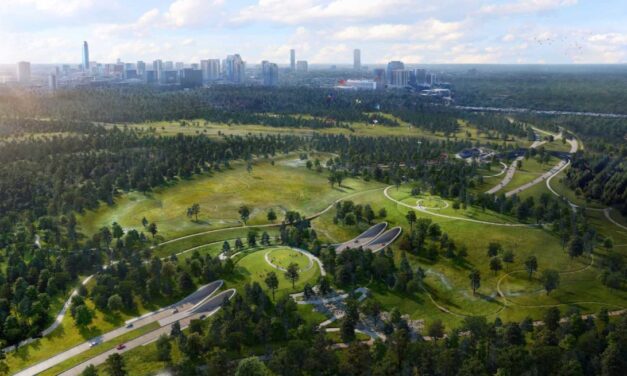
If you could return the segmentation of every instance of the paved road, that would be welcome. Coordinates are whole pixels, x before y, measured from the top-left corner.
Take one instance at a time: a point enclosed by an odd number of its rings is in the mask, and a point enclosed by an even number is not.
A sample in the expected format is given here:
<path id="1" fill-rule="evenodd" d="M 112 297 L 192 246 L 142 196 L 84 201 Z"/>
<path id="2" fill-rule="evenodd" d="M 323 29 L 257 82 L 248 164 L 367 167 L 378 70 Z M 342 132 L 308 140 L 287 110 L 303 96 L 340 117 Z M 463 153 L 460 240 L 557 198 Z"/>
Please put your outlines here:
<path id="1" fill-rule="evenodd" d="M 35 375 L 64 361 L 88 350 L 91 348 L 91 342 L 95 340 L 101 343 L 116 338 L 133 330 L 147 325 L 172 315 L 172 311 L 177 308 L 181 313 L 193 309 L 195 306 L 204 301 L 219 289 L 223 284 L 222 279 L 203 286 L 179 302 L 167 307 L 147 314 L 127 322 L 133 324 L 132 329 L 125 326 L 118 328 L 71 348 L 35 365 L 25 369 L 15 374 L 15 376 L 26 376 Z"/>
<path id="2" fill-rule="evenodd" d="M 517 168 L 517 163 L 523 160 L 525 156 L 519 156 L 513 161 L 507 170 L 505 177 L 497 185 L 485 192 L 485 193 L 489 194 L 493 194 L 497 192 L 503 188 L 510 183 L 514 176 Z M 547 142 L 543 141 L 535 140 L 530 147 L 532 149 L 536 148 L 541 145 Z"/>
<path id="3" fill-rule="evenodd" d="M 107 351 L 60 374 L 64 376 L 75 376 L 80 375 L 85 368 L 92 364 L 96 366 L 104 363 L 109 356 L 114 353 L 123 353 L 131 350 L 135 348 L 149 344 L 155 341 L 163 334 L 169 335 L 171 329 L 171 325 L 167 325 L 136 338 L 126 343 L 126 347 L 122 350 L 112 349 Z M 235 294 L 235 290 L 231 289 L 220 293 L 203 303 L 197 307 L 192 309 L 193 314 L 179 320 L 182 329 L 187 328 L 192 320 L 197 319 L 204 315 L 203 319 L 216 313 L 220 308 L 226 299 L 231 299 Z"/>

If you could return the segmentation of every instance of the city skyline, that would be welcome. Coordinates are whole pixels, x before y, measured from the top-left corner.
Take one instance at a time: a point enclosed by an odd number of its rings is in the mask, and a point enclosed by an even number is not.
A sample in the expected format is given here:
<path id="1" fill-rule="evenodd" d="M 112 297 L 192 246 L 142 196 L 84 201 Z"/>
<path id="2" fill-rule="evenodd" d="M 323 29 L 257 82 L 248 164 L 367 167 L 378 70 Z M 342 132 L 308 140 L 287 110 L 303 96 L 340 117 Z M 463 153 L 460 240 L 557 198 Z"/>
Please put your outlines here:
<path id="1" fill-rule="evenodd" d="M 478 0 L 444 1 L 437 4 L 414 0 L 320 0 L 279 1 L 165 0 L 133 2 L 111 1 L 103 3 L 93 1 L 19 0 L 10 4 L 0 5 L 0 37 L 6 44 L 0 52 L 0 64 L 28 61 L 32 63 L 79 64 L 77 48 L 85 39 L 91 43 L 90 56 L 92 61 L 106 62 L 166 59 L 176 61 L 195 62 L 239 52 L 250 62 L 272 61 L 282 66 L 289 64 L 290 49 L 296 50 L 298 60 L 306 60 L 311 64 L 352 64 L 356 47 L 361 50 L 361 65 L 382 64 L 392 60 L 401 60 L 409 64 L 468 63 L 623 63 L 627 61 L 627 25 L 619 16 L 627 13 L 625 1 L 612 0 L 604 2 L 602 7 L 586 0 Z"/>

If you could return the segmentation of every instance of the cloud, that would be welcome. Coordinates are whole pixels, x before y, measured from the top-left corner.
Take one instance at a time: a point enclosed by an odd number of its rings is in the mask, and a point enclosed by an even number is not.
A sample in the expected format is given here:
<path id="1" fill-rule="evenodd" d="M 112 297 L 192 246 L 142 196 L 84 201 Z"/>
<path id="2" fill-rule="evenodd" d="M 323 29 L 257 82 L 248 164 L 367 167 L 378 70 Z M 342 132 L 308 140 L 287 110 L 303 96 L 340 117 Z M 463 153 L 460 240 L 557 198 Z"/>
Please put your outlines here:
<path id="1" fill-rule="evenodd" d="M 548 11 L 570 6 L 576 5 L 579 0 L 519 0 L 517 1 L 501 4 L 492 4 L 483 6 L 479 9 L 479 13 L 491 15 L 509 15 L 541 12 Z"/>
<path id="2" fill-rule="evenodd" d="M 413 24 L 381 24 L 369 26 L 352 26 L 344 28 L 334 33 L 333 37 L 338 40 L 378 41 L 382 41 L 395 40 L 399 41 L 404 40 L 432 40 L 436 39 L 443 40 L 452 40 L 459 39 L 462 35 L 461 31 L 463 27 L 463 22 L 445 22 L 435 19 L 429 19 Z"/>
<path id="3" fill-rule="evenodd" d="M 223 4 L 225 0 L 176 0 L 170 5 L 168 10 L 164 15 L 166 22 L 170 25 L 176 27 L 191 27 L 205 24 L 211 20 L 215 19 L 217 12 Z"/>
<path id="4" fill-rule="evenodd" d="M 35 10 L 55 15 L 64 17 L 76 15 L 78 13 L 90 9 L 95 4 L 95 0 L 14 0 L 10 2 L 14 5 L 22 5 L 34 8 Z"/>
<path id="5" fill-rule="evenodd" d="M 388 15 L 397 15 L 410 10 L 415 11 L 419 8 L 415 2 L 410 0 L 333 0 L 329 1 L 303 0 L 260 0 L 257 4 L 243 8 L 231 21 L 239 23 L 254 21 L 267 21 L 285 24 L 301 24 L 341 18 L 343 21 L 356 20 L 376 19 Z"/>

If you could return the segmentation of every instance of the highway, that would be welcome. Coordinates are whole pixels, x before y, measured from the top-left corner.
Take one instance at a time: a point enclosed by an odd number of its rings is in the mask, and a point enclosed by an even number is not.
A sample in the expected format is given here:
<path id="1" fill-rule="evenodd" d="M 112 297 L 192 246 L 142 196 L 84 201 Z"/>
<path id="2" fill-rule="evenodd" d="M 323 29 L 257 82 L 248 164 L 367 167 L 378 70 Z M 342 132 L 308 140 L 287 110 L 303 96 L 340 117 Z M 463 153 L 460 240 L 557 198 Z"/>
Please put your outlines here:
<path id="1" fill-rule="evenodd" d="M 96 366 L 104 363 L 109 356 L 114 353 L 123 353 L 131 350 L 135 348 L 149 344 L 155 341 L 163 334 L 169 335 L 171 328 L 170 321 L 167 321 L 167 325 L 161 327 L 142 336 L 136 338 L 126 343 L 126 347 L 120 351 L 115 348 L 104 352 L 58 375 L 67 376 L 76 376 L 81 374 L 86 367 L 92 364 Z M 190 310 L 191 314 L 179 320 L 182 329 L 186 328 L 192 320 L 197 319 L 204 315 L 205 318 L 210 316 L 217 312 L 226 299 L 231 299 L 235 294 L 235 290 L 231 289 L 220 293 L 194 308 Z"/>
<path id="2" fill-rule="evenodd" d="M 84 342 L 35 365 L 22 370 L 15 374 L 15 376 L 26 376 L 35 375 L 66 360 L 82 353 L 90 349 L 92 342 L 103 343 L 127 333 L 135 329 L 145 326 L 154 322 L 159 322 L 171 316 L 176 308 L 181 315 L 189 312 L 188 316 L 201 305 L 205 304 L 213 299 L 206 300 L 222 287 L 224 281 L 218 280 L 203 286 L 182 300 L 168 307 L 149 313 L 137 318 L 127 321 L 126 324 L 133 324 L 129 329 L 126 325 Z M 146 335 L 153 333 L 152 331 Z"/>

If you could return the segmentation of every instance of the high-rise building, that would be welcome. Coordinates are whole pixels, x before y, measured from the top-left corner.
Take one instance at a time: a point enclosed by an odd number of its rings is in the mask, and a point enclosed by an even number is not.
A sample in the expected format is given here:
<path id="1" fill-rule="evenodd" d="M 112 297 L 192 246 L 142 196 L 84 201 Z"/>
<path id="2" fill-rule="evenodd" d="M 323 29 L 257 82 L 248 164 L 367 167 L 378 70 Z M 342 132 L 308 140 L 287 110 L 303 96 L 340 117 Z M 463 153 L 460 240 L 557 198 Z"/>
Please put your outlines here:
<path id="1" fill-rule="evenodd" d="M 175 70 L 178 70 L 179 71 L 184 69 L 185 65 L 183 62 L 176 62 L 175 65 Z"/>
<path id="2" fill-rule="evenodd" d="M 404 64 L 403 62 L 399 61 L 390 61 L 387 66 L 386 75 L 387 73 L 387 80 L 390 84 L 392 81 L 392 72 L 395 70 L 401 70 L 405 69 Z"/>
<path id="3" fill-rule="evenodd" d="M 30 62 L 18 62 L 17 67 L 17 81 L 23 84 L 27 84 L 30 83 L 31 79 L 31 66 Z"/>
<path id="4" fill-rule="evenodd" d="M 417 86 L 418 85 L 423 85 L 426 83 L 427 73 L 425 69 L 415 69 L 414 72 Z"/>
<path id="5" fill-rule="evenodd" d="M 295 71 L 296 69 L 296 56 L 295 49 L 291 49 L 290 52 L 290 67 L 292 71 Z"/>
<path id="6" fill-rule="evenodd" d="M 84 71 L 88 72 L 90 69 L 89 50 L 88 44 L 86 40 L 85 42 L 84 40 L 83 47 L 82 66 Z"/>
<path id="7" fill-rule="evenodd" d="M 392 71 L 392 78 L 390 82 L 392 86 L 399 87 L 404 87 L 408 86 L 412 72 L 411 70 L 399 69 Z"/>
<path id="8" fill-rule="evenodd" d="M 279 72 L 278 65 L 274 63 L 271 63 L 267 61 L 262 61 L 262 72 L 263 82 L 264 86 L 278 86 Z"/>
<path id="9" fill-rule="evenodd" d="M 56 74 L 50 74 L 48 78 L 48 83 L 49 91 L 52 93 L 56 92 L 57 88 L 57 78 Z"/>
<path id="10" fill-rule="evenodd" d="M 233 55 L 228 55 L 225 64 L 225 74 L 227 81 L 237 84 L 243 83 L 245 78 L 245 64 L 238 53 Z"/>
<path id="11" fill-rule="evenodd" d="M 136 66 L 137 71 L 137 75 L 140 77 L 144 77 L 145 75 L 146 69 L 146 65 L 144 61 L 137 61 Z"/>
<path id="12" fill-rule="evenodd" d="M 153 62 L 154 80 L 159 83 L 163 82 L 164 77 L 163 75 L 164 69 L 162 60 L 159 59 L 154 61 Z"/>
<path id="13" fill-rule="evenodd" d="M 387 82 L 385 69 L 379 68 L 375 69 L 374 70 L 374 80 L 376 84 L 377 89 L 381 89 L 385 88 L 386 82 Z"/>
<path id="14" fill-rule="evenodd" d="M 202 60 L 200 67 L 202 71 L 204 81 L 214 81 L 220 79 L 220 59 L 209 59 L 205 60 Z"/>
<path id="15" fill-rule="evenodd" d="M 300 60 L 296 62 L 296 71 L 301 73 L 305 73 L 308 72 L 308 62 L 305 60 Z"/>
<path id="16" fill-rule="evenodd" d="M 361 53 L 360 49 L 355 49 L 354 52 L 354 59 L 353 68 L 356 70 L 361 70 Z"/>
<path id="17" fill-rule="evenodd" d="M 203 75 L 201 70 L 199 70 L 188 68 L 186 68 L 180 71 L 180 83 L 183 88 L 193 88 L 202 86 L 203 82 Z"/>

